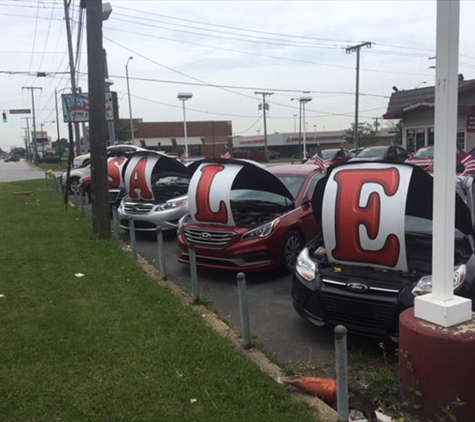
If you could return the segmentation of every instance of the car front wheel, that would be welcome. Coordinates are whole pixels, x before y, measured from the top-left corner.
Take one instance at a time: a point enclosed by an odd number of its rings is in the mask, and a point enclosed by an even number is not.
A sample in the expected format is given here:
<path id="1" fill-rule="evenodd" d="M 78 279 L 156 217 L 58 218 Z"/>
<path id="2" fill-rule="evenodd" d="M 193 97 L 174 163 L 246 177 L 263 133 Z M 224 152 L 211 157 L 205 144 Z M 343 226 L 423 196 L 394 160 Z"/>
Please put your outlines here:
<path id="1" fill-rule="evenodd" d="M 297 231 L 292 230 L 287 236 L 284 245 L 284 251 L 283 256 L 285 269 L 289 272 L 293 272 L 298 254 L 299 254 L 303 247 L 303 243 L 301 235 Z"/>
<path id="2" fill-rule="evenodd" d="M 79 193 L 79 178 L 77 177 L 73 177 L 69 179 L 68 190 L 71 194 L 78 193 Z"/>

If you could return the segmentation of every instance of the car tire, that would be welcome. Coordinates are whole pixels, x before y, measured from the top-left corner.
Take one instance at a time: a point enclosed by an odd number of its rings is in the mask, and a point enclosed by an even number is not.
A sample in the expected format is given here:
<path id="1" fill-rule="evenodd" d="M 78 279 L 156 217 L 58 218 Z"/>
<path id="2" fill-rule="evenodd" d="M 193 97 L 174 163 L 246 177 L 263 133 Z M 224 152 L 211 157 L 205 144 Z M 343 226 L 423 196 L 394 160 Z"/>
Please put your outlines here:
<path id="1" fill-rule="evenodd" d="M 304 246 L 303 242 L 302 237 L 297 231 L 293 230 L 288 233 L 285 239 L 284 243 L 283 260 L 284 269 L 291 273 L 294 271 L 296 260 L 298 255 Z"/>
<path id="2" fill-rule="evenodd" d="M 73 177 L 69 179 L 68 188 L 68 192 L 72 194 L 76 193 L 75 192 L 79 193 L 79 182 L 80 178 L 78 177 Z"/>

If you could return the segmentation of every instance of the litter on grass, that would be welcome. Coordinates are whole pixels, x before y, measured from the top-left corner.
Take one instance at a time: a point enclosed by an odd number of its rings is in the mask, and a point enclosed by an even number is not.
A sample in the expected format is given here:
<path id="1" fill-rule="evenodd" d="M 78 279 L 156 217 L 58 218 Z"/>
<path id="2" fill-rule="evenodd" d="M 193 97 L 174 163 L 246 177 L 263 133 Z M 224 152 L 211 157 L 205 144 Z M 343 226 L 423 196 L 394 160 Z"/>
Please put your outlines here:
<path id="1" fill-rule="evenodd" d="M 82 273 L 75 273 L 75 277 L 80 278 L 84 277 L 86 275 Z"/>

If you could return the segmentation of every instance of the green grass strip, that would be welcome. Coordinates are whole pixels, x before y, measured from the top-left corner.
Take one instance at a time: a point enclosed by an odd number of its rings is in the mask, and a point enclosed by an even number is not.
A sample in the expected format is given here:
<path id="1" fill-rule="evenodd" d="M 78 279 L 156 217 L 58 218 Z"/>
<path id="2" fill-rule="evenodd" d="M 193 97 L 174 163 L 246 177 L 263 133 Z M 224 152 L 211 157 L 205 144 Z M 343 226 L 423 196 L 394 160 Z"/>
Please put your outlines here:
<path id="1" fill-rule="evenodd" d="M 184 305 L 165 288 L 156 285 L 134 262 L 129 254 L 119 249 L 113 241 L 96 240 L 92 235 L 91 223 L 83 219 L 77 209 L 64 210 L 60 196 L 42 181 L 0 184 L 0 294 L 6 295 L 0 302 L 0 421 L 204 421 L 313 421 L 308 407 L 293 402 L 284 388 L 276 384 L 222 338 L 213 332 L 189 307 Z M 14 191 L 33 190 L 31 196 L 16 196 Z M 81 278 L 75 277 L 75 273 L 86 274 Z"/>

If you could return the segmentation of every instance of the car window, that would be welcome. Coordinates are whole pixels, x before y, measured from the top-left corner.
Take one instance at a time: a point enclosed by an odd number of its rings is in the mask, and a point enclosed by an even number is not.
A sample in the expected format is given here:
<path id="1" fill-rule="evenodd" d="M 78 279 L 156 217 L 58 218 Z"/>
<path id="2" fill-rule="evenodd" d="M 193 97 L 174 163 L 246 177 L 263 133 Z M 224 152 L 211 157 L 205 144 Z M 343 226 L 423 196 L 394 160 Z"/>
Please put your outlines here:
<path id="1" fill-rule="evenodd" d="M 314 175 L 307 188 L 305 195 L 308 198 L 306 199 L 310 199 L 313 195 L 315 188 L 319 180 L 323 178 L 323 174 L 321 173 L 317 173 L 319 174 Z"/>
<path id="2" fill-rule="evenodd" d="M 384 147 L 373 147 L 362 150 L 357 156 L 362 158 L 365 157 L 382 157 L 386 155 L 387 151 L 388 148 L 383 146 Z"/>
<path id="3" fill-rule="evenodd" d="M 185 177 L 173 176 L 168 176 L 164 177 L 160 177 L 155 181 L 155 185 L 158 186 L 184 186 L 182 185 L 188 186 L 189 184 L 189 179 Z"/>
<path id="4" fill-rule="evenodd" d="M 400 147 L 396 147 L 397 151 L 397 154 L 400 155 L 406 155 L 406 151 L 402 148 Z"/>
<path id="5" fill-rule="evenodd" d="M 292 195 L 294 199 L 297 198 L 303 186 L 305 180 L 305 176 L 299 175 L 281 175 L 277 174 L 276 176 L 280 179 Z"/>
<path id="6" fill-rule="evenodd" d="M 414 154 L 414 158 L 433 158 L 434 156 L 434 152 L 433 148 L 421 148 Z"/>
<path id="7" fill-rule="evenodd" d="M 335 157 L 336 151 L 331 149 L 329 150 L 323 150 L 322 153 L 322 158 L 325 160 L 329 160 Z M 318 155 L 318 153 L 314 155 L 315 160 L 316 159 Z"/>

